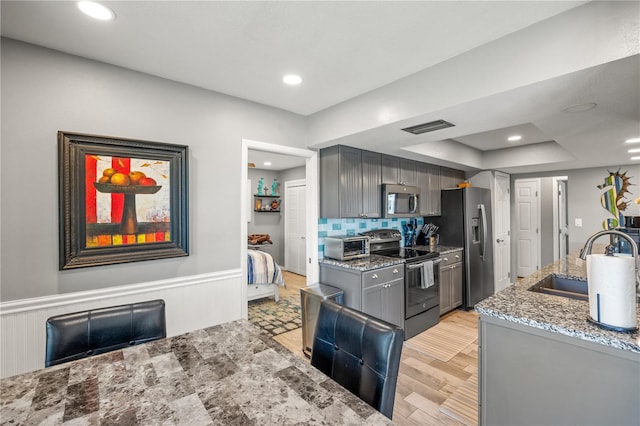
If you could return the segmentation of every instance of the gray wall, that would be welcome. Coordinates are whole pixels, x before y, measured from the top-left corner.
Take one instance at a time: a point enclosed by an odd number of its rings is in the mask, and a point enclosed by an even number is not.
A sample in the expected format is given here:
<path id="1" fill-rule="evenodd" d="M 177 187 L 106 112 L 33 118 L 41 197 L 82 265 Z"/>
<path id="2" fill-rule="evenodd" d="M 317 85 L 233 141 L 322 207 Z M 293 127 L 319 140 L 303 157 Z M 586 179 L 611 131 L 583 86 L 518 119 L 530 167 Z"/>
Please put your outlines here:
<path id="1" fill-rule="evenodd" d="M 303 117 L 277 109 L 140 73 L 3 38 L 1 53 L 1 200 L 1 289 L 0 300 L 4 301 L 122 285 L 231 269 L 240 267 L 240 212 L 241 138 L 305 148 L 305 123 Z M 191 253 L 189 257 L 149 261 L 58 272 L 58 167 L 56 134 L 58 130 L 190 145 L 189 225 Z"/>
<path id="2" fill-rule="evenodd" d="M 540 190 L 541 188 L 540 199 L 540 211 L 541 217 L 540 223 L 541 227 L 540 231 L 541 237 L 541 266 L 546 265 L 553 262 L 553 225 L 554 221 L 553 212 L 553 178 L 551 177 L 541 178 Z"/>
<path id="3" fill-rule="evenodd" d="M 532 178 L 550 178 L 554 176 L 568 176 L 567 189 L 569 228 L 569 252 L 574 251 L 583 247 L 586 240 L 593 234 L 603 229 L 602 221 L 611 216 L 601 205 L 600 198 L 603 191 L 596 187 L 603 184 L 605 177 L 609 176 L 609 171 L 616 172 L 619 168 L 621 173 L 626 171 L 632 185 L 629 188 L 629 193 L 625 194 L 625 198 L 629 204 L 623 215 L 640 215 L 640 205 L 634 203 L 635 198 L 640 197 L 640 165 L 616 165 L 609 167 L 603 167 L 556 171 L 541 173 L 511 175 L 511 188 L 515 187 L 515 179 Z M 543 254 L 542 265 L 547 265 L 549 261 L 545 263 L 545 252 L 553 249 L 552 245 L 548 246 L 548 239 L 552 239 L 552 235 L 545 232 L 543 236 L 542 246 Z M 549 206 L 548 213 L 542 213 L 541 221 L 547 221 L 552 211 Z M 515 260 L 514 244 L 512 244 L 512 271 L 515 271 Z M 575 218 L 582 218 L 582 227 L 575 227 Z M 513 222 L 516 217 L 512 199 L 512 206 L 511 217 Z M 542 188 L 547 188 L 546 183 L 542 183 Z M 552 226 L 552 221 L 548 226 Z"/>

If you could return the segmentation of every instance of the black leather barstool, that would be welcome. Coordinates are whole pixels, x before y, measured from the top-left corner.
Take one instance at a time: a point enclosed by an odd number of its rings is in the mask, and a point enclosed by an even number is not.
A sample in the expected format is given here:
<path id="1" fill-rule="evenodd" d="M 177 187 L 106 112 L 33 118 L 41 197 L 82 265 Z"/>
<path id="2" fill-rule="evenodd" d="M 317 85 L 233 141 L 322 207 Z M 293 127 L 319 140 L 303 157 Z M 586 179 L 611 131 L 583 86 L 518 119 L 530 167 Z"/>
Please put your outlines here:
<path id="1" fill-rule="evenodd" d="M 46 353 L 45 366 L 47 367 L 83 358 L 166 337 L 165 304 L 163 299 L 143 302 L 53 316 L 48 319 L 46 325 Z"/>
<path id="2" fill-rule="evenodd" d="M 329 300 L 323 300 L 318 314 L 311 358 L 311 364 L 389 418 L 392 418 L 397 380 L 404 336 L 404 331 L 399 327 Z"/>

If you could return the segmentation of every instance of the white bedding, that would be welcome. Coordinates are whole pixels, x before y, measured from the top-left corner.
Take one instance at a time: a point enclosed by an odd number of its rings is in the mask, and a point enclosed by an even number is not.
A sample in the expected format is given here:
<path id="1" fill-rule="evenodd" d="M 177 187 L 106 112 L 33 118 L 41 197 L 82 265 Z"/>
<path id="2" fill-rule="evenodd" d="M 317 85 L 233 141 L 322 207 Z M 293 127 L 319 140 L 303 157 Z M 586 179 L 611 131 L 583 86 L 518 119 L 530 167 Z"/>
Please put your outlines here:
<path id="1" fill-rule="evenodd" d="M 271 284 L 284 285 L 284 279 L 281 269 L 270 254 L 268 253 L 257 250 L 248 250 L 248 284 Z"/>

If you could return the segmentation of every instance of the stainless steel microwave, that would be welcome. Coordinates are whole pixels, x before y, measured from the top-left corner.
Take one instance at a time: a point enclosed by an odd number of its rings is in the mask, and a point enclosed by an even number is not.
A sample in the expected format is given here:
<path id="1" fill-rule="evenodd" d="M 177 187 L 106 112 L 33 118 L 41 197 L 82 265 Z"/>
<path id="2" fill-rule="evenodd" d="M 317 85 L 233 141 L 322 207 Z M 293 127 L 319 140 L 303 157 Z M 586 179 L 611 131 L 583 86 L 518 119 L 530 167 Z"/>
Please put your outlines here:
<path id="1" fill-rule="evenodd" d="M 324 257 L 339 260 L 351 260 L 361 258 L 368 257 L 370 252 L 370 237 L 361 235 L 348 236 L 339 236 L 325 237 L 324 248 Z"/>
<path id="2" fill-rule="evenodd" d="M 420 216 L 420 188 L 412 186 L 385 184 L 382 186 L 383 198 L 383 209 L 384 217 L 390 218 L 397 217 L 416 217 Z"/>

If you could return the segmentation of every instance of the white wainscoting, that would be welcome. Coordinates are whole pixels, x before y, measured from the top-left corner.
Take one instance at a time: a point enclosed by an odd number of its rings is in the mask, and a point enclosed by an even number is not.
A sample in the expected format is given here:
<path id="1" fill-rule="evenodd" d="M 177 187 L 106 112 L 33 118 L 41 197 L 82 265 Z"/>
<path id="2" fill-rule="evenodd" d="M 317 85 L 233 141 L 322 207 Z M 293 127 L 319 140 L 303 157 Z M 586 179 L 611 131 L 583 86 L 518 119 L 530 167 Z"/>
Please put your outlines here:
<path id="1" fill-rule="evenodd" d="M 241 269 L 225 271 L 83 292 L 57 295 L 0 303 L 0 377 L 4 378 L 44 367 L 46 336 L 45 324 L 48 317 L 60 314 L 163 298 L 166 305 L 167 336 L 172 336 L 241 318 L 242 304 L 247 302 L 241 300 Z"/>

